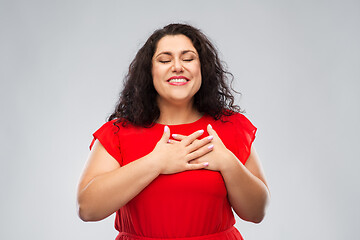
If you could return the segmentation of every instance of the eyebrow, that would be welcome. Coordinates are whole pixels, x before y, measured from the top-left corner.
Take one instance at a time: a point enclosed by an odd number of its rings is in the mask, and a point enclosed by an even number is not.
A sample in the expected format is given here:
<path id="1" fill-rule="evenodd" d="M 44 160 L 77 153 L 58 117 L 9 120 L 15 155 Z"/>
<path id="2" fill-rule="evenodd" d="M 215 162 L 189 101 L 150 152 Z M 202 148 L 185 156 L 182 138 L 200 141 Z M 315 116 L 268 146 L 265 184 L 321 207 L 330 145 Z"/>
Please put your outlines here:
<path id="1" fill-rule="evenodd" d="M 156 56 L 154 57 L 156 58 L 160 55 L 164 54 L 167 55 L 172 56 L 173 55 L 172 52 L 166 51 L 162 52 L 161 52 Z M 185 50 L 181 52 L 181 55 L 183 55 L 189 52 L 191 52 L 195 54 L 196 55 L 197 55 L 195 51 L 191 50 Z"/>

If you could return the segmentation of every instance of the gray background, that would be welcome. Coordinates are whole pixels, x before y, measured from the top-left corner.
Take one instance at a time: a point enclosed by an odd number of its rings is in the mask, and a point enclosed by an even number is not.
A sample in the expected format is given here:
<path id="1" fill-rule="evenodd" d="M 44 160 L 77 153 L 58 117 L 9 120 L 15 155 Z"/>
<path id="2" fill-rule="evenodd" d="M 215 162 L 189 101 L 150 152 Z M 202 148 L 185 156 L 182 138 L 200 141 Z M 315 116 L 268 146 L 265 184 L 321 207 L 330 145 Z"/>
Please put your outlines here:
<path id="1" fill-rule="evenodd" d="M 240 1 L 85 1 L 76 0 L 52 1 L 0 0 L 0 26 L 1 130 L 0 173 L 1 205 L 0 239 L 114 239 L 113 217 L 97 223 L 84 223 L 76 215 L 76 185 L 87 156 L 92 133 L 101 126 L 114 107 L 128 66 L 136 52 L 153 30 L 171 22 L 187 22 L 203 30 L 213 41 L 220 50 L 222 57 L 235 77 L 235 88 L 243 92 L 238 102 L 247 111 L 247 115 L 259 129 L 255 143 L 265 169 L 272 195 L 271 203 L 265 220 L 258 225 L 237 220 L 236 226 L 247 240 L 264 239 L 284 240 L 309 239 L 355 239 L 359 231 L 359 214 L 360 188 L 357 173 L 359 169 L 360 75 L 360 1 L 341 0 L 327 1 L 316 0 Z"/>

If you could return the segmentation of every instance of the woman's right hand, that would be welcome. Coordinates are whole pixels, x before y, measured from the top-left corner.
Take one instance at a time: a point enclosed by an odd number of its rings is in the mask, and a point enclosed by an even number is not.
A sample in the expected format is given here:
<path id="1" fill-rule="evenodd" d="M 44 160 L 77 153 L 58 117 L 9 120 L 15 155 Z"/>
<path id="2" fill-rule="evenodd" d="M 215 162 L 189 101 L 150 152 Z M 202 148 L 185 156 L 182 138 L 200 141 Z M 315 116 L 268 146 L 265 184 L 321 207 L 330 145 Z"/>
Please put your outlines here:
<path id="1" fill-rule="evenodd" d="M 204 155 L 212 151 L 213 145 L 211 144 L 212 136 L 206 137 L 200 140 L 196 140 L 204 133 L 204 130 L 200 130 L 193 133 L 186 137 L 180 141 L 174 140 L 170 140 L 170 130 L 168 126 L 164 126 L 164 133 L 152 152 L 149 155 L 151 160 L 155 162 L 159 170 L 159 174 L 171 174 L 180 172 L 188 170 L 194 170 L 206 168 L 208 165 L 208 163 L 192 163 L 191 161 Z"/>
<path id="2" fill-rule="evenodd" d="M 160 174 L 167 174 L 176 173 L 188 170 L 202 169 L 206 167 L 207 163 L 192 163 L 191 161 L 204 155 L 212 151 L 211 142 L 212 139 L 207 137 L 200 140 L 196 139 L 202 135 L 203 131 L 198 131 L 188 136 L 183 137 L 181 141 L 175 140 L 169 141 L 170 135 L 170 131 L 167 127 L 163 135 L 151 153 L 137 160 L 122 166 L 110 155 L 98 140 L 96 140 L 90 154 L 85 168 L 79 182 L 78 193 L 78 209 L 80 218 L 85 221 L 97 221 L 103 219 L 115 212 L 138 194 L 156 178 Z"/>

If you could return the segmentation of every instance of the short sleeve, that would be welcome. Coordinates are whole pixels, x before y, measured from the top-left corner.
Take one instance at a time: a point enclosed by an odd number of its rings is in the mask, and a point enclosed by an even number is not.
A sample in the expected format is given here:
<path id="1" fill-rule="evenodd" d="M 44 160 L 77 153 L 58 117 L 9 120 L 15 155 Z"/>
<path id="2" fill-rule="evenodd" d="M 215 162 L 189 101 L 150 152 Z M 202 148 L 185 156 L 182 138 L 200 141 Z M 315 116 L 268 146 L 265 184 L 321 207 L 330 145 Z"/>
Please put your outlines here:
<path id="1" fill-rule="evenodd" d="M 120 149 L 120 144 L 118 134 L 119 128 L 113 124 L 117 120 L 113 120 L 106 123 L 99 128 L 93 135 L 93 139 L 90 145 L 90 150 L 91 150 L 96 139 L 101 143 L 108 153 L 118 161 L 121 166 L 122 160 Z"/>
<path id="2" fill-rule="evenodd" d="M 238 154 L 239 154 L 239 160 L 244 164 L 245 164 L 250 155 L 251 151 L 251 147 L 253 142 L 255 139 L 255 135 L 257 131 L 257 129 L 245 116 L 241 114 L 237 114 L 236 119 L 237 117 L 236 122 L 238 135 L 240 150 Z"/>

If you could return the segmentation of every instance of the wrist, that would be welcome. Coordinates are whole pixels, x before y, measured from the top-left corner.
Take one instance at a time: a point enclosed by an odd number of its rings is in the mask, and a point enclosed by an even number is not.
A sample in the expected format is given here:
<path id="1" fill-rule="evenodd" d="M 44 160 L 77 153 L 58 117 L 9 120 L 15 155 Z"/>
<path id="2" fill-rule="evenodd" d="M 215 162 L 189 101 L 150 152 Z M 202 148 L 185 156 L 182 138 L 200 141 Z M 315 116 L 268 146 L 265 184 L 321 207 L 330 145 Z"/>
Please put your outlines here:
<path id="1" fill-rule="evenodd" d="M 160 175 L 162 171 L 161 165 L 159 160 L 155 155 L 153 152 L 151 152 L 143 158 L 143 161 L 146 162 L 146 166 L 152 171 L 158 175 Z"/>
<path id="2" fill-rule="evenodd" d="M 225 157 L 224 155 L 223 164 L 222 163 L 221 166 L 220 172 L 223 174 L 229 173 L 228 172 L 233 170 L 239 165 L 239 161 L 235 155 L 229 150 L 228 151 L 228 155 L 227 153 Z"/>

